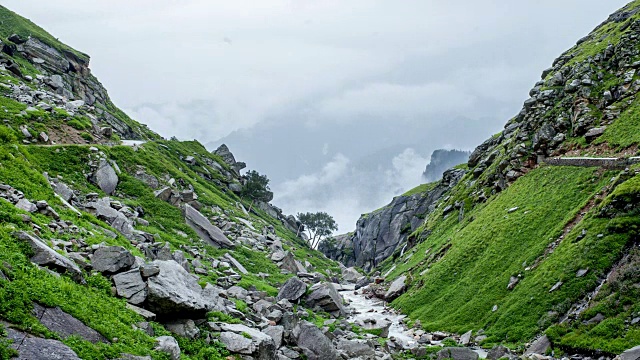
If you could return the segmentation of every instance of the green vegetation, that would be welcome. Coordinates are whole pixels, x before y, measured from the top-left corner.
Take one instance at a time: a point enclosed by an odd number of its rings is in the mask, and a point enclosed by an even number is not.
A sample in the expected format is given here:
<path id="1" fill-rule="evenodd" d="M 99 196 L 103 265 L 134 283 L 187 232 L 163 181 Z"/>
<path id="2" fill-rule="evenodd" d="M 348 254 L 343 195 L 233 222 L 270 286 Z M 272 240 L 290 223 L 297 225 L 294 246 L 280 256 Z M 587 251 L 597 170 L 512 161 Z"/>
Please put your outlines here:
<path id="1" fill-rule="evenodd" d="M 83 53 L 77 51 L 59 41 L 44 30 L 29 20 L 13 12 L 2 6 L 0 6 L 0 37 L 7 38 L 14 33 L 26 38 L 30 36 L 34 36 L 60 51 L 65 52 L 69 52 L 73 54 L 83 61 L 88 62 L 89 60 L 89 56 Z"/>
<path id="2" fill-rule="evenodd" d="M 640 144 L 640 99 L 636 99 L 631 106 L 624 111 L 616 121 L 609 125 L 602 136 L 597 139 L 596 143 L 607 143 L 613 147 L 626 148 L 635 144 Z"/>
<path id="3" fill-rule="evenodd" d="M 302 229 L 306 230 L 308 234 L 310 248 L 315 249 L 318 245 L 325 237 L 330 236 L 333 232 L 338 230 L 337 224 L 332 216 L 325 212 L 311 213 L 308 212 L 304 213 L 298 213 L 296 217 L 302 226 Z"/>
<path id="4" fill-rule="evenodd" d="M 432 182 L 434 183 L 429 183 L 420 185 L 402 194 L 403 197 L 407 197 L 412 196 L 418 194 L 425 193 L 432 190 L 437 186 L 438 182 Z"/>
<path id="5" fill-rule="evenodd" d="M 486 330 L 488 344 L 500 342 L 518 344 L 529 340 L 548 327 L 567 311 L 570 305 L 595 286 L 598 278 L 612 266 L 629 240 L 625 235 L 607 231 L 608 219 L 600 218 L 591 213 L 563 239 L 553 252 L 545 255 L 545 251 L 562 233 L 565 227 L 583 207 L 611 179 L 611 173 L 597 174 L 594 169 L 548 167 L 534 170 L 485 204 L 466 206 L 465 220 L 460 224 L 455 215 L 442 219 L 442 209 L 433 214 L 420 231 L 431 232 L 424 242 L 417 245 L 416 254 L 404 263 L 397 264 L 390 278 L 408 273 L 412 274 L 408 291 L 392 304 L 420 321 L 427 330 L 446 330 L 463 333 L 471 328 Z M 511 277 L 520 275 L 521 279 L 513 291 L 506 289 Z M 455 193 L 465 192 L 464 179 L 454 191 L 451 201 L 456 201 Z M 590 268 L 589 273 L 580 279 L 575 276 L 578 269 Z M 549 289 L 560 280 L 564 284 L 557 290 L 549 294 Z M 582 229 L 590 229 L 584 239 L 580 236 Z M 615 341 L 615 334 L 609 334 L 608 341 Z M 382 272 L 392 266 L 387 261 Z M 417 275 L 428 269 L 424 276 Z M 517 211 L 507 211 L 517 206 Z M 498 311 L 491 311 L 495 304 Z"/>

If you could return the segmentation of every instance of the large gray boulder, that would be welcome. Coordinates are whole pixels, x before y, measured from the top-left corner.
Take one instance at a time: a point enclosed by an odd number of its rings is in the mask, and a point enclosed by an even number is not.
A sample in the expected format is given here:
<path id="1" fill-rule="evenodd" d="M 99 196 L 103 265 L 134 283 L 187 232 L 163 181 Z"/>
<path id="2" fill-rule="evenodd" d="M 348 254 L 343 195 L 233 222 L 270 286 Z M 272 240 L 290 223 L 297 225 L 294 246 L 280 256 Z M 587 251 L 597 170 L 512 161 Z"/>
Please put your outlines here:
<path id="1" fill-rule="evenodd" d="M 106 159 L 100 159 L 99 165 L 92 178 L 94 183 L 104 192 L 108 195 L 113 194 L 118 184 L 119 179 L 116 172 Z"/>
<path id="2" fill-rule="evenodd" d="M 405 290 L 406 286 L 406 279 L 408 278 L 404 275 L 398 278 L 392 282 L 388 290 L 385 294 L 385 300 L 390 301 L 394 300 L 396 298 L 402 294 Z"/>
<path id="3" fill-rule="evenodd" d="M 60 341 L 51 339 L 45 339 L 33 336 L 26 333 L 9 328 L 6 328 L 7 336 L 12 342 L 11 347 L 20 353 L 15 360 L 80 360 L 77 354 L 65 344 Z"/>
<path id="4" fill-rule="evenodd" d="M 30 260 L 34 263 L 48 268 L 60 273 L 69 273 L 76 282 L 85 283 L 80 268 L 71 260 L 58 253 L 45 244 L 41 239 L 33 235 L 31 235 L 23 231 L 13 233 L 15 237 L 28 243 L 34 253 Z"/>
<path id="5" fill-rule="evenodd" d="M 348 355 L 350 359 L 361 358 L 372 359 L 375 354 L 374 350 L 369 343 L 363 340 L 354 340 L 340 339 L 337 344 L 337 349 L 344 352 Z"/>
<path id="6" fill-rule="evenodd" d="M 297 344 L 302 350 L 308 360 L 335 360 L 338 358 L 338 354 L 330 339 L 325 336 L 320 329 L 313 324 L 306 321 L 302 321 L 293 329 L 293 336 Z"/>
<path id="7" fill-rule="evenodd" d="M 112 279 L 115 285 L 118 296 L 120 296 L 126 299 L 128 303 L 136 305 L 142 304 L 146 300 L 147 294 L 147 284 L 142 278 L 140 270 L 137 268 L 132 270 L 115 275 Z"/>
<path id="8" fill-rule="evenodd" d="M 294 276 L 286 281 L 280 290 L 277 296 L 278 301 L 285 299 L 294 302 L 301 298 L 305 293 L 307 289 L 307 285 L 301 280 L 297 277 Z"/>
<path id="9" fill-rule="evenodd" d="M 345 311 L 343 305 L 343 300 L 333 285 L 329 283 L 319 283 L 314 285 L 310 289 L 310 294 L 306 297 L 306 302 L 309 307 L 318 307 L 327 312 L 335 316 L 345 315 Z"/>
<path id="10" fill-rule="evenodd" d="M 193 320 L 189 319 L 179 319 L 164 324 L 166 329 L 174 334 L 185 338 L 194 339 L 198 337 L 200 333 L 200 331 Z"/>
<path id="11" fill-rule="evenodd" d="M 184 213 L 187 224 L 205 241 L 212 246 L 219 248 L 233 248 L 234 244 L 229 240 L 219 228 L 211 224 L 208 219 L 197 210 L 188 204 L 184 204 Z"/>
<path id="12" fill-rule="evenodd" d="M 620 360 L 636 360 L 640 359 L 640 345 L 635 347 L 634 347 L 625 351 L 619 356 Z"/>
<path id="13" fill-rule="evenodd" d="M 230 352 L 246 355 L 249 355 L 258 360 L 277 360 L 275 342 L 271 336 L 254 329 L 241 324 L 220 324 L 221 329 L 220 340 Z"/>
<path id="14" fill-rule="evenodd" d="M 152 263 L 158 266 L 160 271 L 158 275 L 149 278 L 147 282 L 148 288 L 147 304 L 149 310 L 154 312 L 160 317 L 177 317 L 181 316 L 186 318 L 203 316 L 208 311 L 213 308 L 215 304 L 203 296 L 203 291 L 196 279 L 189 274 L 183 267 L 173 260 L 165 261 L 156 260 Z"/>
<path id="15" fill-rule="evenodd" d="M 361 317 L 357 319 L 356 324 L 365 330 L 373 330 L 376 332 L 380 332 L 378 336 L 381 338 L 387 338 L 389 335 L 389 330 L 392 322 L 375 314 L 371 314 L 370 316 L 366 317 Z"/>
<path id="16" fill-rule="evenodd" d="M 479 355 L 471 349 L 463 347 L 447 347 L 440 350 L 437 354 L 437 360 L 451 359 L 456 360 L 479 360 Z"/>
<path id="17" fill-rule="evenodd" d="M 351 283 L 355 283 L 364 276 L 358 272 L 355 268 L 351 267 L 349 268 L 344 268 L 342 271 L 342 279 L 347 282 Z"/>
<path id="18" fill-rule="evenodd" d="M 52 308 L 47 308 L 34 303 L 34 314 L 39 320 L 41 324 L 64 339 L 73 336 L 77 336 L 85 340 L 94 343 L 101 342 L 108 343 L 107 339 L 95 330 L 89 327 L 71 315 L 65 312 L 58 307 Z"/>
<path id="19" fill-rule="evenodd" d="M 536 354 L 545 355 L 547 351 L 551 347 L 551 343 L 547 336 L 543 335 L 532 343 L 527 349 L 524 354 L 525 355 L 529 355 Z"/>
<path id="20" fill-rule="evenodd" d="M 274 341 L 276 349 L 279 349 L 282 345 L 283 340 L 284 336 L 284 327 L 279 325 L 277 326 L 269 326 L 262 330 L 264 331 L 262 332 L 270 336 Z"/>
<path id="21" fill-rule="evenodd" d="M 99 247 L 94 253 L 92 259 L 92 266 L 94 270 L 104 273 L 110 273 L 112 274 L 127 270 L 134 264 L 135 258 L 129 251 L 122 247 L 118 246 Z"/>

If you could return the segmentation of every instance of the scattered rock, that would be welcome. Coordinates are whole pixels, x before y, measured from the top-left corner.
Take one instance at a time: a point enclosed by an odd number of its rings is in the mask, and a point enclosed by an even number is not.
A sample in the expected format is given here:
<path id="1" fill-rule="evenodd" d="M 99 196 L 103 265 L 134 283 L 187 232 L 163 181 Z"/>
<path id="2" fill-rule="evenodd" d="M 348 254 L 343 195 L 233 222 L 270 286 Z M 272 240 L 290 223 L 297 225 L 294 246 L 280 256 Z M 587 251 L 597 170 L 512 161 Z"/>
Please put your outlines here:
<path id="1" fill-rule="evenodd" d="M 312 307 L 316 306 L 335 316 L 344 315 L 345 311 L 343 307 L 343 300 L 333 285 L 329 283 L 320 283 L 313 285 L 310 289 L 310 293 L 306 298 L 306 302 L 308 306 Z"/>
<path id="2" fill-rule="evenodd" d="M 94 343 L 100 342 L 107 343 L 107 339 L 99 333 L 86 325 L 71 315 L 63 311 L 58 307 L 52 308 L 48 308 L 41 306 L 38 304 L 34 304 L 34 314 L 39 320 L 41 324 L 51 331 L 57 334 L 62 338 L 67 338 L 75 335 L 87 341 Z"/>
<path id="3" fill-rule="evenodd" d="M 129 269 L 133 264 L 135 260 L 134 256 L 129 251 L 122 247 L 118 246 L 111 246 L 107 247 L 101 247 L 94 252 L 92 259 L 92 265 L 94 270 L 105 273 L 117 273 L 121 271 Z"/>
<path id="4" fill-rule="evenodd" d="M 278 301 L 285 299 L 294 302 L 301 298 L 305 293 L 307 289 L 307 285 L 302 281 L 298 278 L 294 276 L 287 280 L 281 288 L 277 296 Z"/>
<path id="5" fill-rule="evenodd" d="M 403 275 L 398 278 L 392 282 L 388 290 L 385 294 L 385 300 L 390 301 L 391 301 L 399 296 L 405 291 L 406 285 L 406 281 L 407 277 Z"/>
<path id="6" fill-rule="evenodd" d="M 113 194 L 117 186 L 119 179 L 115 171 L 106 159 L 100 159 L 99 165 L 92 178 L 93 182 L 104 192 L 109 195 Z"/>
<path id="7" fill-rule="evenodd" d="M 468 348 L 462 347 L 447 347 L 437 352 L 437 360 L 451 359 L 456 360 L 479 360 L 479 355 L 472 350 Z"/>
<path id="8" fill-rule="evenodd" d="M 51 339 L 45 339 L 37 337 L 10 328 L 6 328 L 8 339 L 13 341 L 11 347 L 18 351 L 19 355 L 17 360 L 80 360 L 77 354 L 65 344 L 60 341 Z"/>
<path id="9" fill-rule="evenodd" d="M 157 266 L 160 270 L 159 274 L 148 279 L 148 293 L 147 300 L 148 308 L 159 316 L 170 317 L 184 316 L 187 317 L 196 316 L 194 317 L 202 316 L 215 305 L 211 301 L 204 298 L 202 294 L 203 290 L 195 278 L 190 275 L 185 269 L 176 262 L 172 260 L 164 261 L 157 260 L 152 263 Z"/>
<path id="10" fill-rule="evenodd" d="M 157 338 L 156 337 L 157 345 L 154 350 L 169 354 L 171 360 L 180 360 L 180 356 L 181 352 L 179 345 L 174 337 L 168 336 L 161 336 Z"/>
<path id="11" fill-rule="evenodd" d="M 208 219 L 197 210 L 188 204 L 184 204 L 184 208 L 185 218 L 187 223 L 200 237 L 211 245 L 217 248 L 233 248 L 234 244 L 229 240 L 219 228 L 211 224 Z"/>
<path id="12" fill-rule="evenodd" d="M 55 271 L 62 273 L 68 272 L 76 282 L 85 283 L 80 268 L 71 260 L 59 254 L 45 244 L 42 240 L 35 236 L 22 231 L 13 234 L 15 237 L 28 243 L 34 253 L 30 260 L 37 265 L 45 266 Z"/>
<path id="13" fill-rule="evenodd" d="M 130 304 L 138 305 L 143 303 L 146 299 L 147 295 L 147 284 L 142 278 L 140 270 L 136 268 L 132 270 L 115 275 L 112 280 L 114 281 L 118 296 L 124 297 Z"/>
<path id="14" fill-rule="evenodd" d="M 314 324 L 304 321 L 296 326 L 293 331 L 293 335 L 297 344 L 302 350 L 308 360 L 335 360 L 339 357 L 330 339 L 325 336 Z"/>
<path id="15" fill-rule="evenodd" d="M 525 356 L 528 355 L 536 354 L 545 355 L 548 350 L 549 350 L 551 346 L 551 342 L 550 341 L 546 335 L 543 335 L 532 343 L 527 349 L 524 354 Z"/>

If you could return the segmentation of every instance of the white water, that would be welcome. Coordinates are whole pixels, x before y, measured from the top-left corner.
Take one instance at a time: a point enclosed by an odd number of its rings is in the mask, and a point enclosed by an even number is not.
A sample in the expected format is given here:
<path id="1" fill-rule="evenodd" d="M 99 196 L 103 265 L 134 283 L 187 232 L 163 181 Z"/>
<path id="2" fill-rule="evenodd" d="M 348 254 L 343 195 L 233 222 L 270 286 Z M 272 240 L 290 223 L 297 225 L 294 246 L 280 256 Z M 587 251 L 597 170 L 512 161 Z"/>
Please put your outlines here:
<path id="1" fill-rule="evenodd" d="M 396 342 L 402 345 L 403 348 L 410 349 L 419 345 L 412 335 L 410 330 L 404 325 L 403 321 L 407 315 L 400 314 L 389 308 L 384 301 L 376 298 L 368 299 L 362 294 L 362 290 L 354 291 L 354 285 L 336 285 L 336 288 L 348 303 L 352 313 L 346 320 L 351 323 L 356 323 L 365 319 L 375 319 L 378 321 L 386 320 L 392 322 L 389 331 L 389 338 L 395 338 Z M 478 354 L 480 358 L 486 358 L 487 352 L 481 348 L 472 348 L 472 350 Z M 442 345 L 437 340 L 431 343 L 437 346 Z"/>
<path id="2" fill-rule="evenodd" d="M 387 307 L 385 302 L 376 298 L 368 299 L 364 296 L 360 290 L 355 294 L 353 285 L 342 285 L 340 289 L 341 295 L 349 302 L 349 306 L 354 312 L 346 319 L 351 323 L 355 323 L 359 320 L 363 320 L 368 318 L 372 318 L 378 321 L 386 320 L 392 322 L 389 331 L 389 338 L 393 338 L 405 348 L 412 348 L 418 345 L 415 339 L 407 333 L 408 330 L 402 321 L 407 316 L 399 314 Z"/>

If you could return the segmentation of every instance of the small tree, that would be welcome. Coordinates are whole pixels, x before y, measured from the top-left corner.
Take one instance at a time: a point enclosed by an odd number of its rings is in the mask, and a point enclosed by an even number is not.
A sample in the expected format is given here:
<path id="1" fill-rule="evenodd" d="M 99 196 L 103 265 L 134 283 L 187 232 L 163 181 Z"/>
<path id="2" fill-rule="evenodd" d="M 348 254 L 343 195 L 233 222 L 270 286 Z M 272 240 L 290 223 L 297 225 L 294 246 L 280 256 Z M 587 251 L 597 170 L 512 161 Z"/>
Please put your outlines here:
<path id="1" fill-rule="evenodd" d="M 308 213 L 298 213 L 297 216 L 298 220 L 303 227 L 307 231 L 311 248 L 316 249 L 321 240 L 338 230 L 337 224 L 331 215 L 325 212 Z"/>
<path id="2" fill-rule="evenodd" d="M 273 194 L 270 190 L 269 185 L 269 179 L 264 175 L 259 174 L 256 170 L 251 170 L 246 173 L 245 178 L 245 183 L 240 194 L 244 198 L 250 199 L 251 201 L 250 207 L 248 211 L 250 212 L 253 206 L 255 201 L 270 202 L 273 198 Z"/>

